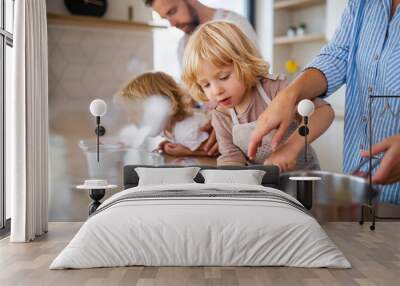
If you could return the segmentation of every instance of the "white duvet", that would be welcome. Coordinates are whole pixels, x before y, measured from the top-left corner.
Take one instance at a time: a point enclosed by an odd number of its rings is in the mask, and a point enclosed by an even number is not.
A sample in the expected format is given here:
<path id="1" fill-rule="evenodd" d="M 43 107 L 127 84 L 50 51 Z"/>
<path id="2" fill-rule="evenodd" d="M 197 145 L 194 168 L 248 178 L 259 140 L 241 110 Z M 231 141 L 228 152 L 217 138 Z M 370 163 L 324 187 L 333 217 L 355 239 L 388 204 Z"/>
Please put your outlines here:
<path id="1" fill-rule="evenodd" d="M 72 240 L 51 264 L 49 269 L 105 267 L 136 265 L 155 266 L 279 266 L 351 268 L 350 264 L 342 253 L 330 239 L 315 219 L 296 206 L 300 203 L 290 196 L 276 189 L 253 185 L 211 184 L 194 184 L 137 187 L 126 190 L 111 197 L 102 204 L 97 213 L 87 220 Z M 143 198 L 128 200 L 120 199 L 132 195 L 169 191 L 174 190 L 206 193 L 211 190 L 220 192 L 259 191 L 266 192 L 272 199 L 245 196 L 209 197 L 182 196 L 153 198 Z"/>

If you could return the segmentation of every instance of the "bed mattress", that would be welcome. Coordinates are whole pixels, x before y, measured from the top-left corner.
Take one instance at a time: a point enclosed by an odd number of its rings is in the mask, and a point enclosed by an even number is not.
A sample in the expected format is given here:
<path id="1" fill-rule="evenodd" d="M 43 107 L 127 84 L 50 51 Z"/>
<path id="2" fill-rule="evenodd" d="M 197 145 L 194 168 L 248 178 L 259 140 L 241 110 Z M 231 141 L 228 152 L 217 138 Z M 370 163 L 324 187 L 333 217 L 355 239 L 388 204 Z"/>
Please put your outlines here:
<path id="1" fill-rule="evenodd" d="M 50 269 L 109 267 L 136 265 L 153 266 L 277 266 L 351 268 L 350 264 L 343 254 L 330 239 L 318 223 L 296 199 L 277 189 L 262 186 L 230 184 L 202 184 L 194 183 L 157 186 L 146 186 L 131 188 L 114 195 L 104 202 L 99 208 L 84 224 L 72 240 L 51 264 Z"/>

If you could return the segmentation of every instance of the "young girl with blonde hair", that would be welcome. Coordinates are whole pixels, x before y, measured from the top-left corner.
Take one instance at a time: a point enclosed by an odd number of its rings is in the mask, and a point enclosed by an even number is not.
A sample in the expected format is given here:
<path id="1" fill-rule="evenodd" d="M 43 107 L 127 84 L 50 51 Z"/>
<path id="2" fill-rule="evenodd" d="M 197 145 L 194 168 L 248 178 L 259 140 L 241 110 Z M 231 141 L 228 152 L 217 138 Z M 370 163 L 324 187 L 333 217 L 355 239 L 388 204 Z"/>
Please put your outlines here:
<path id="1" fill-rule="evenodd" d="M 312 149 L 306 161 L 304 157 L 304 138 L 295 132 L 299 125 L 300 117 L 293 121 L 285 137 L 284 143 L 273 149 L 271 145 L 271 136 L 265 136 L 255 158 L 248 158 L 246 154 L 251 134 L 255 127 L 255 122 L 281 89 L 287 86 L 287 82 L 282 77 L 269 74 L 269 65 L 263 60 L 255 46 L 239 28 L 232 23 L 221 21 L 214 21 L 202 25 L 191 37 L 188 43 L 184 54 L 182 79 L 186 84 L 192 97 L 199 101 L 215 101 L 219 104 L 212 112 L 212 123 L 216 132 L 219 149 L 221 154 L 218 158 L 218 165 L 243 165 L 247 163 L 260 164 L 275 164 L 283 171 L 295 169 L 319 169 L 317 156 Z M 316 107 L 314 114 L 310 117 L 309 124 L 310 132 L 308 136 L 309 143 L 319 137 L 330 125 L 333 120 L 334 114 L 332 108 L 321 99 L 315 99 L 314 103 Z"/>
<path id="2" fill-rule="evenodd" d="M 200 131 L 200 129 L 208 119 L 203 115 L 199 113 L 194 113 L 192 108 L 188 100 L 189 96 L 177 83 L 172 77 L 165 73 L 161 72 L 147 72 L 133 79 L 120 91 L 119 95 L 123 98 L 127 98 L 133 100 L 143 101 L 151 97 L 160 96 L 167 98 L 170 104 L 171 110 L 164 125 L 163 132 L 167 140 L 158 146 L 166 153 L 173 156 L 205 156 L 208 154 L 201 149 L 209 136 L 207 132 Z M 151 118 L 151 113 L 146 117 Z"/>

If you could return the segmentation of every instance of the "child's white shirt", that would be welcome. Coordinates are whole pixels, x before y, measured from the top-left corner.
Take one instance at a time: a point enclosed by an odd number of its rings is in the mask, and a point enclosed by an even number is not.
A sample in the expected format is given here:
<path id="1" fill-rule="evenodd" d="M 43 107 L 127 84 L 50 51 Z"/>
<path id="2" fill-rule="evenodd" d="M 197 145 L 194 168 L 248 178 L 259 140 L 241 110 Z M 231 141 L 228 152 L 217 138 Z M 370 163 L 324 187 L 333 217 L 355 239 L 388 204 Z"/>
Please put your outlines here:
<path id="1" fill-rule="evenodd" d="M 209 119 L 205 114 L 199 113 L 197 112 L 181 121 L 175 123 L 175 125 L 172 131 L 173 138 L 166 138 L 170 141 L 174 143 L 183 145 L 192 151 L 194 151 L 198 149 L 202 143 L 208 139 L 209 135 L 207 132 L 202 131 L 198 130 L 206 124 Z"/>

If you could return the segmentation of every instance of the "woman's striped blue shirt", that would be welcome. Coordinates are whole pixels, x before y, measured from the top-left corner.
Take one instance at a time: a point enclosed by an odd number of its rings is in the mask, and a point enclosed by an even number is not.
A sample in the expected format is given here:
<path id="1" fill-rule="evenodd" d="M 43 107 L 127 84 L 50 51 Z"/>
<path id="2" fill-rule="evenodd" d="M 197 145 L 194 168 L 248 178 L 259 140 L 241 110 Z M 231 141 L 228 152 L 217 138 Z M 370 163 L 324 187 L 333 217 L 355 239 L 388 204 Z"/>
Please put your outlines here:
<path id="1" fill-rule="evenodd" d="M 398 7 L 393 17 L 391 17 L 391 0 L 349 0 L 339 25 L 332 40 L 322 48 L 319 55 L 311 62 L 307 68 L 313 67 L 319 69 L 326 77 L 328 84 L 327 97 L 333 93 L 344 84 L 346 84 L 343 165 L 344 172 L 348 173 L 357 166 L 361 159 L 360 149 L 369 149 L 368 110 L 369 95 L 395 95 L 400 96 L 400 7 Z M 387 137 L 400 133 L 400 99 L 386 99 L 380 98 L 374 100 L 372 105 L 373 139 L 374 144 Z M 400 204 L 400 183 L 380 187 L 383 191 L 380 196 L 381 201 Z"/>

